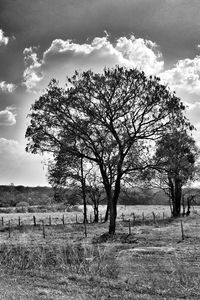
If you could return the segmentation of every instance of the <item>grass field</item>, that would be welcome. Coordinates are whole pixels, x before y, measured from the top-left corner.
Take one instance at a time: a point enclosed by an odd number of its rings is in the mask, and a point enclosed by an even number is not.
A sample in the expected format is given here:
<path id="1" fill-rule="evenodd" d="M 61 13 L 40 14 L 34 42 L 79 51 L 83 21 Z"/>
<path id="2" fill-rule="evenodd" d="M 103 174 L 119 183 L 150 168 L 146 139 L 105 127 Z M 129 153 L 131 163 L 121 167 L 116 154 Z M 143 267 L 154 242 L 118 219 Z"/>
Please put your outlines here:
<path id="1" fill-rule="evenodd" d="M 87 224 L 87 237 L 85 237 L 85 229 L 83 223 L 75 223 L 76 214 L 81 222 L 82 213 L 52 213 L 35 214 L 39 226 L 33 226 L 33 214 L 11 214 L 0 215 L 4 217 L 4 225 L 0 224 L 0 299 L 56 299 L 132 299 L 200 299 L 200 216 L 196 207 L 190 217 L 182 218 L 183 232 L 181 228 L 181 219 L 173 220 L 169 219 L 170 211 L 168 207 L 156 206 L 142 206 L 130 207 L 118 207 L 118 214 L 116 235 L 112 238 L 107 236 L 108 224 Z M 43 235 L 41 220 L 45 220 L 45 239 Z M 8 223 L 11 219 L 11 230 L 9 238 Z M 154 221 L 152 211 L 157 216 Z M 51 215 L 51 227 L 49 223 L 49 215 Z M 61 223 L 64 214 L 65 224 Z M 102 207 L 102 215 L 105 208 Z M 21 220 L 18 226 L 19 216 Z M 134 221 L 133 211 L 135 215 Z"/>

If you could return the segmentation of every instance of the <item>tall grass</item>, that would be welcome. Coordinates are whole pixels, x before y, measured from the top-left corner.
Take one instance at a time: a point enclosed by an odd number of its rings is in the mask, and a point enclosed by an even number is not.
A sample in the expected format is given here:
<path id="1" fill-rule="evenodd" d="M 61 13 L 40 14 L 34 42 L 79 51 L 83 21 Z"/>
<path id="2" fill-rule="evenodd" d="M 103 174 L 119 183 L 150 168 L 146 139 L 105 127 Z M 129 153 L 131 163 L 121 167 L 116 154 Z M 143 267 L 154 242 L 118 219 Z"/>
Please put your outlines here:
<path id="1" fill-rule="evenodd" d="M 51 269 L 73 273 L 83 274 L 93 276 L 103 276 L 111 278 L 116 278 L 119 272 L 117 263 L 112 255 L 112 247 L 101 248 L 92 246 L 77 244 L 66 244 L 65 246 L 53 245 L 40 245 L 36 246 L 20 245 L 12 245 L 2 244 L 0 247 L 0 265 L 5 266 L 13 270 L 43 270 L 47 271 Z"/>

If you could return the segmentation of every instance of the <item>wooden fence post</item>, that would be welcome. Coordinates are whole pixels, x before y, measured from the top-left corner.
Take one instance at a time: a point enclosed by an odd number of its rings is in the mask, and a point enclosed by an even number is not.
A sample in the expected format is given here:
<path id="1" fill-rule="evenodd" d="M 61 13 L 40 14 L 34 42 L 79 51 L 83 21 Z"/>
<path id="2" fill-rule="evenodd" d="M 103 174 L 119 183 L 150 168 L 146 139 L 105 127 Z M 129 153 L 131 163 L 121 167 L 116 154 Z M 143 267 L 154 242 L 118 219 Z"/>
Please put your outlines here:
<path id="1" fill-rule="evenodd" d="M 182 219 L 180 222 L 181 222 L 181 230 L 182 240 L 186 239 L 185 238 L 183 224 Z"/>
<path id="2" fill-rule="evenodd" d="M 62 218 L 63 225 L 65 225 L 65 221 L 64 214 Z"/>
<path id="3" fill-rule="evenodd" d="M 100 223 L 102 223 L 102 214 L 100 214 Z"/>
<path id="4" fill-rule="evenodd" d="M 87 237 L 87 229 L 86 220 L 84 220 L 84 229 L 85 237 Z"/>
<path id="5" fill-rule="evenodd" d="M 11 236 L 11 223 L 9 219 L 8 229 L 9 231 L 9 239 Z"/>
<path id="6" fill-rule="evenodd" d="M 51 226 L 51 216 L 49 216 L 49 226 Z"/>
<path id="7" fill-rule="evenodd" d="M 38 225 L 36 223 L 36 218 L 37 217 L 33 216 L 33 220 L 34 226 Z"/>
<path id="8" fill-rule="evenodd" d="M 131 233 L 131 220 L 129 218 L 129 236 Z"/>
<path id="9" fill-rule="evenodd" d="M 42 219 L 42 224 L 43 234 L 43 238 L 46 238 L 45 229 L 44 221 Z"/>
<path id="10" fill-rule="evenodd" d="M 133 214 L 133 219 L 134 223 L 136 219 L 136 216 L 134 212 Z"/>
<path id="11" fill-rule="evenodd" d="M 18 225 L 20 228 L 21 224 L 21 220 L 19 215 L 18 221 Z"/>
<path id="12" fill-rule="evenodd" d="M 78 218 L 76 213 L 76 225 L 78 222 Z"/>
<path id="13" fill-rule="evenodd" d="M 142 214 L 142 219 L 144 223 L 145 220 L 144 211 Z"/>
<path id="14" fill-rule="evenodd" d="M 153 221 L 155 225 L 156 223 L 156 217 L 154 212 L 152 212 L 153 217 Z"/>

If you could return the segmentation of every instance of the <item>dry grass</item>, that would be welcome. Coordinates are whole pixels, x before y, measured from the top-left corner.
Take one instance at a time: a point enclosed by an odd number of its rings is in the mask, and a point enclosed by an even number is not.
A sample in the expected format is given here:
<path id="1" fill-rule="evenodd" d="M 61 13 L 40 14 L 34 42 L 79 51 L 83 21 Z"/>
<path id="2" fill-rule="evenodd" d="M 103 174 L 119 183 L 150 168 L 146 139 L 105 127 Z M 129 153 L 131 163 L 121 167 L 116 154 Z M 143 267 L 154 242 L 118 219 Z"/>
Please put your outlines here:
<path id="1" fill-rule="evenodd" d="M 180 220 L 162 219 L 162 209 L 155 225 L 149 208 L 149 219 L 132 221 L 131 235 L 129 235 L 128 221 L 123 222 L 118 220 L 117 225 L 117 234 L 111 238 L 106 234 L 108 224 L 87 224 L 87 237 L 84 236 L 84 224 L 74 224 L 70 223 L 51 226 L 45 225 L 46 239 L 43 238 L 42 225 L 34 227 L 27 223 L 19 227 L 16 223 L 11 232 L 12 237 L 8 238 L 8 226 L 0 227 L 0 267 L 1 271 L 0 282 L 0 299 L 92 299 L 143 299 L 147 300 L 168 299 L 200 299 L 200 289 L 199 285 L 200 277 L 200 221 L 199 216 L 195 214 L 182 220 L 184 229 L 185 239 L 182 241 Z M 126 219 L 130 218 L 131 213 L 129 210 Z"/>

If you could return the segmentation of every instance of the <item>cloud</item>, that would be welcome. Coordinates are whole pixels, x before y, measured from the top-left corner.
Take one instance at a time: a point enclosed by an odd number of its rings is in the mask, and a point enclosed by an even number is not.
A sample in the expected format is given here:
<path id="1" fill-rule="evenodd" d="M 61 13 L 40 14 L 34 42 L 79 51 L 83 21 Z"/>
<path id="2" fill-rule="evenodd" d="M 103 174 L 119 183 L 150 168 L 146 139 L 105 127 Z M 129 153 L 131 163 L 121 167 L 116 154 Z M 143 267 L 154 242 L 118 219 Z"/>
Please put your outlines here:
<path id="1" fill-rule="evenodd" d="M 195 58 L 191 59 L 187 58 L 182 60 L 180 60 L 170 69 L 166 71 L 161 74 L 162 79 L 175 89 L 181 90 L 186 92 L 189 94 L 199 95 L 200 93 L 200 56 L 196 56 Z"/>
<path id="2" fill-rule="evenodd" d="M 96 72 L 101 72 L 104 67 L 112 67 L 116 65 L 122 65 L 131 68 L 137 67 L 143 70 L 148 74 L 157 74 L 163 70 L 164 63 L 160 52 L 157 45 L 152 41 L 134 37 L 133 34 L 130 38 L 125 37 L 121 37 L 112 43 L 109 39 L 107 33 L 105 37 L 96 37 L 89 43 L 78 44 L 70 40 L 55 39 L 47 50 L 43 54 L 42 59 L 39 59 L 37 53 L 37 48 L 32 47 L 24 49 L 25 62 L 26 68 L 24 72 L 24 83 L 29 91 L 38 88 L 44 88 L 53 77 L 63 82 L 68 74 L 68 76 L 73 74 L 75 70 L 82 70 L 80 71 L 91 69 Z"/>
<path id="3" fill-rule="evenodd" d="M 28 90 L 32 90 L 32 88 L 36 86 L 38 82 L 42 80 L 43 77 L 41 72 L 40 69 L 40 68 L 42 64 L 39 60 L 37 56 L 37 53 L 35 52 L 37 48 L 35 47 L 28 47 L 30 48 L 25 48 L 23 52 L 24 56 L 24 59 L 26 68 L 23 74 L 24 82 L 24 86 L 25 84 Z"/>
<path id="4" fill-rule="evenodd" d="M 0 46 L 5 45 L 7 45 L 9 41 L 9 37 L 5 36 L 5 35 L 2 29 L 0 29 Z"/>
<path id="5" fill-rule="evenodd" d="M 0 111 L 0 126 L 11 126 L 15 124 L 16 124 L 16 115 L 14 111 L 15 111 L 15 108 L 11 107 L 6 107 L 5 110 Z"/>
<path id="6" fill-rule="evenodd" d="M 8 93 L 12 93 L 16 88 L 16 85 L 11 83 L 8 83 L 4 81 L 1 81 L 0 84 L 0 92 Z"/>

